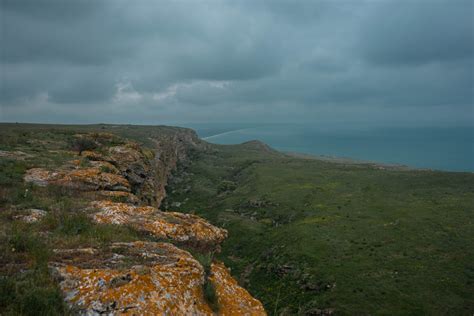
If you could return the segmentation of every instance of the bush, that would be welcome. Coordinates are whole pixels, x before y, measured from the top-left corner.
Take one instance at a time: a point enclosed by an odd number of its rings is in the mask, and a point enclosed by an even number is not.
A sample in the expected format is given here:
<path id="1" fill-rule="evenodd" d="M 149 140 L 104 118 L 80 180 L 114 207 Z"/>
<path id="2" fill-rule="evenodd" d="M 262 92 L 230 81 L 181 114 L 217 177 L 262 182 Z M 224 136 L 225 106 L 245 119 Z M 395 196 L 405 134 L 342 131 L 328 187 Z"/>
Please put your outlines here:
<path id="1" fill-rule="evenodd" d="M 218 193 L 228 192 L 229 191 L 233 191 L 235 190 L 237 186 L 235 182 L 227 180 L 224 180 L 219 184 L 218 189 Z"/>
<path id="2" fill-rule="evenodd" d="M 97 144 L 94 140 L 84 137 L 79 137 L 74 139 L 71 143 L 71 149 L 78 152 L 79 155 L 81 155 L 83 151 L 88 150 L 93 150 L 97 148 Z"/>

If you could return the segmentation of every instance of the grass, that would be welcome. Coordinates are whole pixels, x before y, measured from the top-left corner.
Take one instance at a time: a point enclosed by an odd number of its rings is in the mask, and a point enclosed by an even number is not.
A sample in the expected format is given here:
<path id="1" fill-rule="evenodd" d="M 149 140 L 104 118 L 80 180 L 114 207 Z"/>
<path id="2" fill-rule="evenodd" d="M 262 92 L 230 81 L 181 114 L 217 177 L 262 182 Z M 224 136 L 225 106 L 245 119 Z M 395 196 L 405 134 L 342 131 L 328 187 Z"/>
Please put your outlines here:
<path id="1" fill-rule="evenodd" d="M 203 266 L 205 275 L 205 279 L 203 287 L 203 292 L 205 300 L 214 312 L 219 312 L 219 306 L 217 297 L 216 290 L 212 282 L 210 282 L 209 278 L 211 271 L 211 263 L 212 265 L 214 255 L 210 252 L 205 252 L 205 253 L 194 251 L 196 250 L 189 249 L 195 259 L 199 261 L 202 266 Z"/>
<path id="2" fill-rule="evenodd" d="M 181 201 L 180 211 L 196 213 L 229 230 L 229 236 L 218 258 L 232 268 L 233 274 L 237 277 L 249 274 L 247 287 L 253 295 L 262 300 L 268 312 L 276 315 L 283 311 L 302 314 L 313 308 L 335 308 L 337 314 L 426 314 L 439 315 L 472 313 L 474 306 L 473 266 L 474 252 L 470 245 L 474 243 L 473 211 L 474 199 L 474 175 L 467 173 L 385 170 L 363 165 L 338 164 L 306 159 L 296 159 L 273 153 L 255 150 L 246 146 L 215 146 L 218 150 L 197 155 L 193 163 L 184 171 L 176 174 L 177 180 L 170 185 L 166 206 Z M 232 190 L 222 190 L 222 183 L 236 183 Z"/>

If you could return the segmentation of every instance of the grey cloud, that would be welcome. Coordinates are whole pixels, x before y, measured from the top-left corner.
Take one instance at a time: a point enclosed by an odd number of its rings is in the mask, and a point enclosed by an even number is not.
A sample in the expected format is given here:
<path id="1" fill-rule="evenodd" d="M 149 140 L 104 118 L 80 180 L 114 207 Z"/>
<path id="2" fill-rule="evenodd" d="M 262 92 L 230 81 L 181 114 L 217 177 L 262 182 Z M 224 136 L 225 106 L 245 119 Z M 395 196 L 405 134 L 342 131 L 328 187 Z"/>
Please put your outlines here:
<path id="1" fill-rule="evenodd" d="M 470 59 L 474 54 L 474 27 L 473 23 L 474 3 L 470 1 L 459 0 L 451 1 L 442 1 L 438 0 L 428 1 L 412 1 L 380 2 L 371 6 L 372 11 L 361 29 L 361 33 L 364 34 L 365 40 L 359 43 L 367 59 L 372 62 L 381 64 L 408 65 L 447 61 L 461 59 Z"/>
<path id="2" fill-rule="evenodd" d="M 46 120 L 50 114 L 59 120 L 77 118 L 77 122 L 90 122 L 81 112 L 93 108 L 96 121 L 142 122 L 152 119 L 174 121 L 225 119 L 253 120 L 257 118 L 268 120 L 312 120 L 347 115 L 348 121 L 385 113 L 400 120 L 404 114 L 421 118 L 430 108 L 449 107 L 455 116 L 472 116 L 473 94 L 473 49 L 472 2 L 463 0 L 445 1 L 362 1 L 357 3 L 326 1 L 206 1 L 197 3 L 169 1 L 80 0 L 76 1 L 52 0 L 0 0 L 2 24 L 1 43 L 0 105 L 4 109 L 1 120 L 16 120 L 30 116 Z M 439 115 L 439 124 L 444 124 L 443 115 Z"/>

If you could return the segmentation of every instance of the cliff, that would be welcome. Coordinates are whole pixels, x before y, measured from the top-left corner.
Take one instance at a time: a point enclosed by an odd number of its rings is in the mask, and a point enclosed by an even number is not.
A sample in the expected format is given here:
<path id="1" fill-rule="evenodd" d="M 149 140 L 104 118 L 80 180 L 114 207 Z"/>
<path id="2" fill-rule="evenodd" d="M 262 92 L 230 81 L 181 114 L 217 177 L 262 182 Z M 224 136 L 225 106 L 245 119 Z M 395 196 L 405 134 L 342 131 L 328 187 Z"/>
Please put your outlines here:
<path id="1" fill-rule="evenodd" d="M 66 303 L 74 313 L 92 315 L 106 314 L 157 315 L 266 315 L 263 306 L 235 281 L 223 263 L 212 260 L 213 253 L 219 252 L 221 243 L 227 236 L 227 230 L 215 226 L 195 215 L 160 211 L 159 206 L 165 195 L 165 187 L 171 173 L 179 163 L 185 163 L 193 149 L 203 146 L 194 134 L 187 132 L 171 134 L 161 137 L 148 137 L 153 147 L 145 148 L 137 143 L 109 133 L 83 133 L 74 135 L 72 146 L 77 152 L 71 159 L 52 169 L 45 167 L 29 168 L 24 175 L 24 181 L 38 187 L 53 188 L 72 191 L 81 202 L 82 208 L 77 211 L 97 225 L 124 226 L 146 236 L 145 240 L 111 242 L 99 247 L 55 248 L 48 264 L 51 272 L 58 283 Z M 24 221 L 37 222 L 48 216 L 47 212 L 32 212 L 16 218 Z M 210 255 L 210 262 L 200 263 L 191 253 Z"/>

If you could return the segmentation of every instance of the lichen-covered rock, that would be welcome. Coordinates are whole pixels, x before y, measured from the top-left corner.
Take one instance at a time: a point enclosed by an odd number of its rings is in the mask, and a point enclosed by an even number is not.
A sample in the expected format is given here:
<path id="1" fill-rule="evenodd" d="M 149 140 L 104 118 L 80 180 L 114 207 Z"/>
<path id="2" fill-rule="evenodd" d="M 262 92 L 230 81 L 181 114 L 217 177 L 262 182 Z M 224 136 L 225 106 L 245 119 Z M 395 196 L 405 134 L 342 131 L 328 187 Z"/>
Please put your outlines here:
<path id="1" fill-rule="evenodd" d="M 96 211 L 92 216 L 95 221 L 99 223 L 130 225 L 134 228 L 148 232 L 160 238 L 165 238 L 183 242 L 188 242 L 200 246 L 218 246 L 227 236 L 227 231 L 212 225 L 203 219 L 195 215 L 175 212 L 163 212 L 153 207 L 149 206 L 140 207 L 129 204 L 106 201 L 96 201 L 91 204 L 91 209 Z"/>
<path id="2" fill-rule="evenodd" d="M 91 166 L 99 169 L 104 172 L 115 174 L 120 174 L 120 172 L 114 165 L 109 162 L 105 161 L 91 161 L 89 162 Z"/>
<path id="3" fill-rule="evenodd" d="M 130 185 L 126 179 L 119 175 L 102 171 L 98 168 L 93 167 L 91 168 L 83 168 L 74 170 L 67 172 L 60 178 L 54 181 L 54 183 L 73 188 L 86 191 L 87 190 L 102 190 L 123 191 L 130 192 Z"/>
<path id="4" fill-rule="evenodd" d="M 27 182 L 31 182 L 40 186 L 44 186 L 51 184 L 63 186 L 83 191 L 100 190 L 106 190 L 130 192 L 130 185 L 126 179 L 120 175 L 106 172 L 102 172 L 99 168 L 92 167 L 90 168 L 81 168 L 70 170 L 65 170 L 51 171 L 40 168 L 28 169 L 23 179 Z"/>
<path id="5" fill-rule="evenodd" d="M 60 176 L 58 172 L 54 172 L 41 168 L 33 168 L 28 170 L 27 170 L 24 176 L 24 181 L 33 183 L 39 186 L 44 186 L 48 185 L 50 181 L 52 181 L 56 179 Z"/>
<path id="6" fill-rule="evenodd" d="M 101 190 L 96 192 L 96 196 L 99 198 L 104 198 L 102 199 L 107 200 L 115 202 L 121 202 L 126 203 L 137 204 L 139 203 L 139 199 L 133 194 L 129 192 L 121 191 L 113 191 Z"/>
<path id="7" fill-rule="evenodd" d="M 87 267 L 87 260 L 83 260 L 83 267 L 64 264 L 60 262 L 55 264 L 53 269 L 60 280 L 60 287 L 68 304 L 76 311 L 81 314 L 92 315 L 106 314 L 111 315 L 119 314 L 130 315 L 212 315 L 212 311 L 206 303 L 203 296 L 202 286 L 204 282 L 204 271 L 202 266 L 187 252 L 167 243 L 136 242 L 115 244 L 114 246 L 121 249 L 119 257 L 113 256 L 108 260 L 115 263 L 112 267 L 102 266 L 95 264 Z M 134 256 L 145 263 L 120 269 L 118 267 L 121 256 L 129 261 Z"/>
<path id="8" fill-rule="evenodd" d="M 219 308 L 219 314 L 225 316 L 233 316 L 250 315 L 254 316 L 263 315 L 267 315 L 261 302 L 253 297 L 243 288 L 239 286 L 237 282 L 230 274 L 228 270 L 223 263 L 218 262 L 211 265 L 211 274 L 209 278 L 215 289 Z"/>
<path id="9" fill-rule="evenodd" d="M 51 264 L 52 272 L 60 282 L 60 287 L 67 302 L 73 310 L 80 314 L 91 315 L 98 315 L 102 314 L 113 315 L 123 314 L 128 315 L 215 315 L 204 298 L 203 291 L 206 276 L 202 266 L 191 254 L 168 243 L 144 242 L 132 242 L 130 243 L 115 243 L 103 251 L 90 248 L 54 250 L 55 262 Z M 266 315 L 261 303 L 239 286 L 222 263 L 214 263 L 211 268 L 210 282 L 214 285 L 219 309 L 216 315 Z"/>
<path id="10" fill-rule="evenodd" d="M 106 161 L 106 158 L 102 155 L 96 152 L 89 150 L 84 150 L 86 151 L 82 151 L 81 156 L 88 159 L 88 160 L 93 161 Z"/>
<path id="11" fill-rule="evenodd" d="M 39 209 L 30 209 L 23 211 L 24 215 L 19 215 L 15 216 L 15 220 L 16 219 L 23 221 L 27 223 L 34 223 L 39 221 L 48 214 L 47 213 L 47 212 L 43 210 Z"/>

